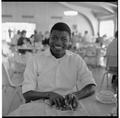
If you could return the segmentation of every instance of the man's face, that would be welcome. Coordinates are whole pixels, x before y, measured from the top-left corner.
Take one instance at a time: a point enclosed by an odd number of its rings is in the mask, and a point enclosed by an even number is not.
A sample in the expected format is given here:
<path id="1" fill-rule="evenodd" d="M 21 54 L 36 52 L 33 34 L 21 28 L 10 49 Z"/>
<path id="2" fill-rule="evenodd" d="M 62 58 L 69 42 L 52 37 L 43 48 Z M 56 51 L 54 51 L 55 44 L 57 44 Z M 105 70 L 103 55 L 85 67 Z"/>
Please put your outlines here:
<path id="1" fill-rule="evenodd" d="M 53 30 L 51 34 L 50 33 L 50 38 L 49 42 L 50 48 L 54 54 L 59 55 L 63 55 L 61 54 L 65 53 L 65 51 L 67 48 L 70 38 L 69 33 L 65 31 L 63 31 Z"/>

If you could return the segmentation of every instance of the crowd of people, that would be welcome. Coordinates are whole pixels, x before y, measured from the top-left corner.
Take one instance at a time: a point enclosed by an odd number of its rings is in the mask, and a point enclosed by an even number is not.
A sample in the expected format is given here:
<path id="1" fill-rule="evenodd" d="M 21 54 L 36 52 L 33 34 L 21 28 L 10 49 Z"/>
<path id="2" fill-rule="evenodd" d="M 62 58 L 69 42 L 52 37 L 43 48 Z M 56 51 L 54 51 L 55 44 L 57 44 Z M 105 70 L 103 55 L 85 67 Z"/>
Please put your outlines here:
<path id="1" fill-rule="evenodd" d="M 25 30 L 21 30 L 23 31 L 18 30 L 16 34 L 11 38 L 11 44 L 14 46 L 32 47 L 37 47 L 41 49 L 42 49 L 49 46 L 49 41 L 50 35 L 49 31 L 47 31 L 43 34 L 42 32 L 38 32 L 37 30 L 34 30 L 34 32 L 30 37 L 26 37 L 26 35 L 27 31 Z M 88 31 L 86 30 L 85 29 L 83 36 L 82 33 L 78 32 L 78 33 L 73 32 L 71 33 L 71 37 L 68 47 L 68 49 L 74 51 L 75 53 L 76 49 L 79 49 L 80 48 L 80 44 L 87 45 L 85 44 L 93 43 L 99 45 L 101 47 L 105 46 L 107 47 L 110 43 L 113 40 L 109 40 L 107 37 L 107 35 L 100 36 L 98 32 L 97 35 L 98 36 L 94 36 L 90 35 Z M 20 51 L 20 53 L 24 54 L 24 51 Z"/>

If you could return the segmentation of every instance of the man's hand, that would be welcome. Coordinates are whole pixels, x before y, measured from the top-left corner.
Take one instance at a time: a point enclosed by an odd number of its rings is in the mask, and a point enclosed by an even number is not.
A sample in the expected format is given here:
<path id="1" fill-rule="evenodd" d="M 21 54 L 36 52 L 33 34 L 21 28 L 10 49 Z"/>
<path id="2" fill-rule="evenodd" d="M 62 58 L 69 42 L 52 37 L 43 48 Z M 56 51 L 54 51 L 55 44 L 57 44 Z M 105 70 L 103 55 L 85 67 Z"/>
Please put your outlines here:
<path id="1" fill-rule="evenodd" d="M 54 92 L 48 92 L 48 98 L 52 107 L 54 104 L 59 110 L 64 104 L 64 97 L 59 94 L 58 94 Z"/>
<path id="2" fill-rule="evenodd" d="M 73 94 L 67 94 L 65 97 L 65 104 L 70 107 L 71 107 L 71 110 L 76 110 L 78 106 L 79 102 L 78 104 L 78 101 L 77 97 Z"/>

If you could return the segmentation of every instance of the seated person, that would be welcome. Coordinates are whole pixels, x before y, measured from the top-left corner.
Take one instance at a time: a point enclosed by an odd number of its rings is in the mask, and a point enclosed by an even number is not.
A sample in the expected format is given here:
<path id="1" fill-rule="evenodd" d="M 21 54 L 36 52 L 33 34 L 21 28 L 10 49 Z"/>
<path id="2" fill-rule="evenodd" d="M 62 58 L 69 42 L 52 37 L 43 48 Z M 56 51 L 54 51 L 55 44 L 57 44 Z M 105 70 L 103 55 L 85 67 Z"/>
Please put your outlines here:
<path id="1" fill-rule="evenodd" d="M 22 46 L 24 44 L 24 40 L 26 37 L 26 32 L 27 34 L 26 30 L 23 30 L 21 33 L 21 37 L 19 38 L 17 42 L 17 46 Z M 24 54 L 25 54 L 25 51 L 23 50 L 18 50 L 19 53 Z"/>
<path id="2" fill-rule="evenodd" d="M 21 37 L 18 39 L 17 44 L 18 46 L 22 46 L 23 45 L 23 41 L 26 37 L 26 31 L 24 29 L 21 33 Z"/>
<path id="3" fill-rule="evenodd" d="M 21 41 L 24 41 L 21 43 L 23 44 L 19 46 L 22 46 L 24 48 L 32 48 L 32 45 L 29 38 L 25 38 Z M 18 52 L 22 54 L 26 54 L 26 52 L 32 52 L 32 50 L 26 49 L 27 50 L 19 49 L 18 48 Z"/>
<path id="4" fill-rule="evenodd" d="M 117 73 L 118 69 L 118 65 L 117 61 L 118 63 L 117 57 L 118 59 L 118 54 L 117 50 L 118 48 L 117 47 L 118 43 L 117 38 L 118 40 L 118 31 L 116 31 L 115 35 L 115 39 L 113 39 L 113 40 L 109 45 L 107 49 L 107 54 L 106 52 L 107 60 L 107 66 L 108 66 L 110 71 L 114 72 L 117 74 L 113 74 L 111 84 L 112 82 L 113 89 L 117 89 L 116 88 L 118 85 Z"/>
<path id="5" fill-rule="evenodd" d="M 49 44 L 50 48 L 49 48 L 43 52 L 35 55 L 31 57 L 28 61 L 24 74 L 24 80 L 22 88 L 22 92 L 24 97 L 26 101 L 26 104 L 21 105 L 18 109 L 11 113 L 10 115 L 28 115 L 26 116 L 33 115 L 57 115 L 57 110 L 60 110 L 63 105 L 67 99 L 67 103 L 71 103 L 69 98 L 74 98 L 76 104 L 79 100 L 80 100 L 91 95 L 95 92 L 95 88 L 96 84 L 93 77 L 91 72 L 84 61 L 79 55 L 67 50 L 67 46 L 69 43 L 71 36 L 71 31 L 68 25 L 64 23 L 60 22 L 54 25 L 51 30 Z M 44 100 L 48 100 L 49 102 L 51 107 L 49 107 L 45 106 L 45 104 L 39 102 Z M 58 109 L 52 109 L 53 107 L 54 106 Z"/>
<path id="6" fill-rule="evenodd" d="M 23 41 L 23 45 L 22 46 L 27 48 L 28 47 L 32 47 L 31 42 L 29 38 L 25 38 Z"/>

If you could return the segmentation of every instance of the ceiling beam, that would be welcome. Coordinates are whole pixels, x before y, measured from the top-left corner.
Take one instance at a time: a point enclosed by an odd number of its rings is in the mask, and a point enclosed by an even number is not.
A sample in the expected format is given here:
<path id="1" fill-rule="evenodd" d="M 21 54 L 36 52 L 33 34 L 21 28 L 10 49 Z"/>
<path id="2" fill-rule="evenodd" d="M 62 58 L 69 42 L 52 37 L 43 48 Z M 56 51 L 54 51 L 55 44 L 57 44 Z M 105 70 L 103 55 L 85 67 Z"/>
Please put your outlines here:
<path id="1" fill-rule="evenodd" d="M 113 14 L 114 12 L 114 10 L 113 10 L 111 5 L 110 7 L 110 3 L 104 2 L 97 2 L 99 3 L 96 2 L 92 3 L 96 6 L 98 6 L 102 8 L 103 8 L 108 11 L 108 12 Z M 91 7 L 91 9 L 92 9 L 92 8 Z"/>
<path id="2" fill-rule="evenodd" d="M 66 2 L 58 2 L 61 4 L 73 10 L 78 11 L 78 13 L 82 15 L 88 22 L 90 24 L 92 31 L 93 36 L 95 32 L 95 28 L 93 27 L 95 27 L 91 17 L 94 17 L 92 16 L 91 16 L 91 12 L 92 14 L 91 9 L 77 6 L 69 4 Z"/>

